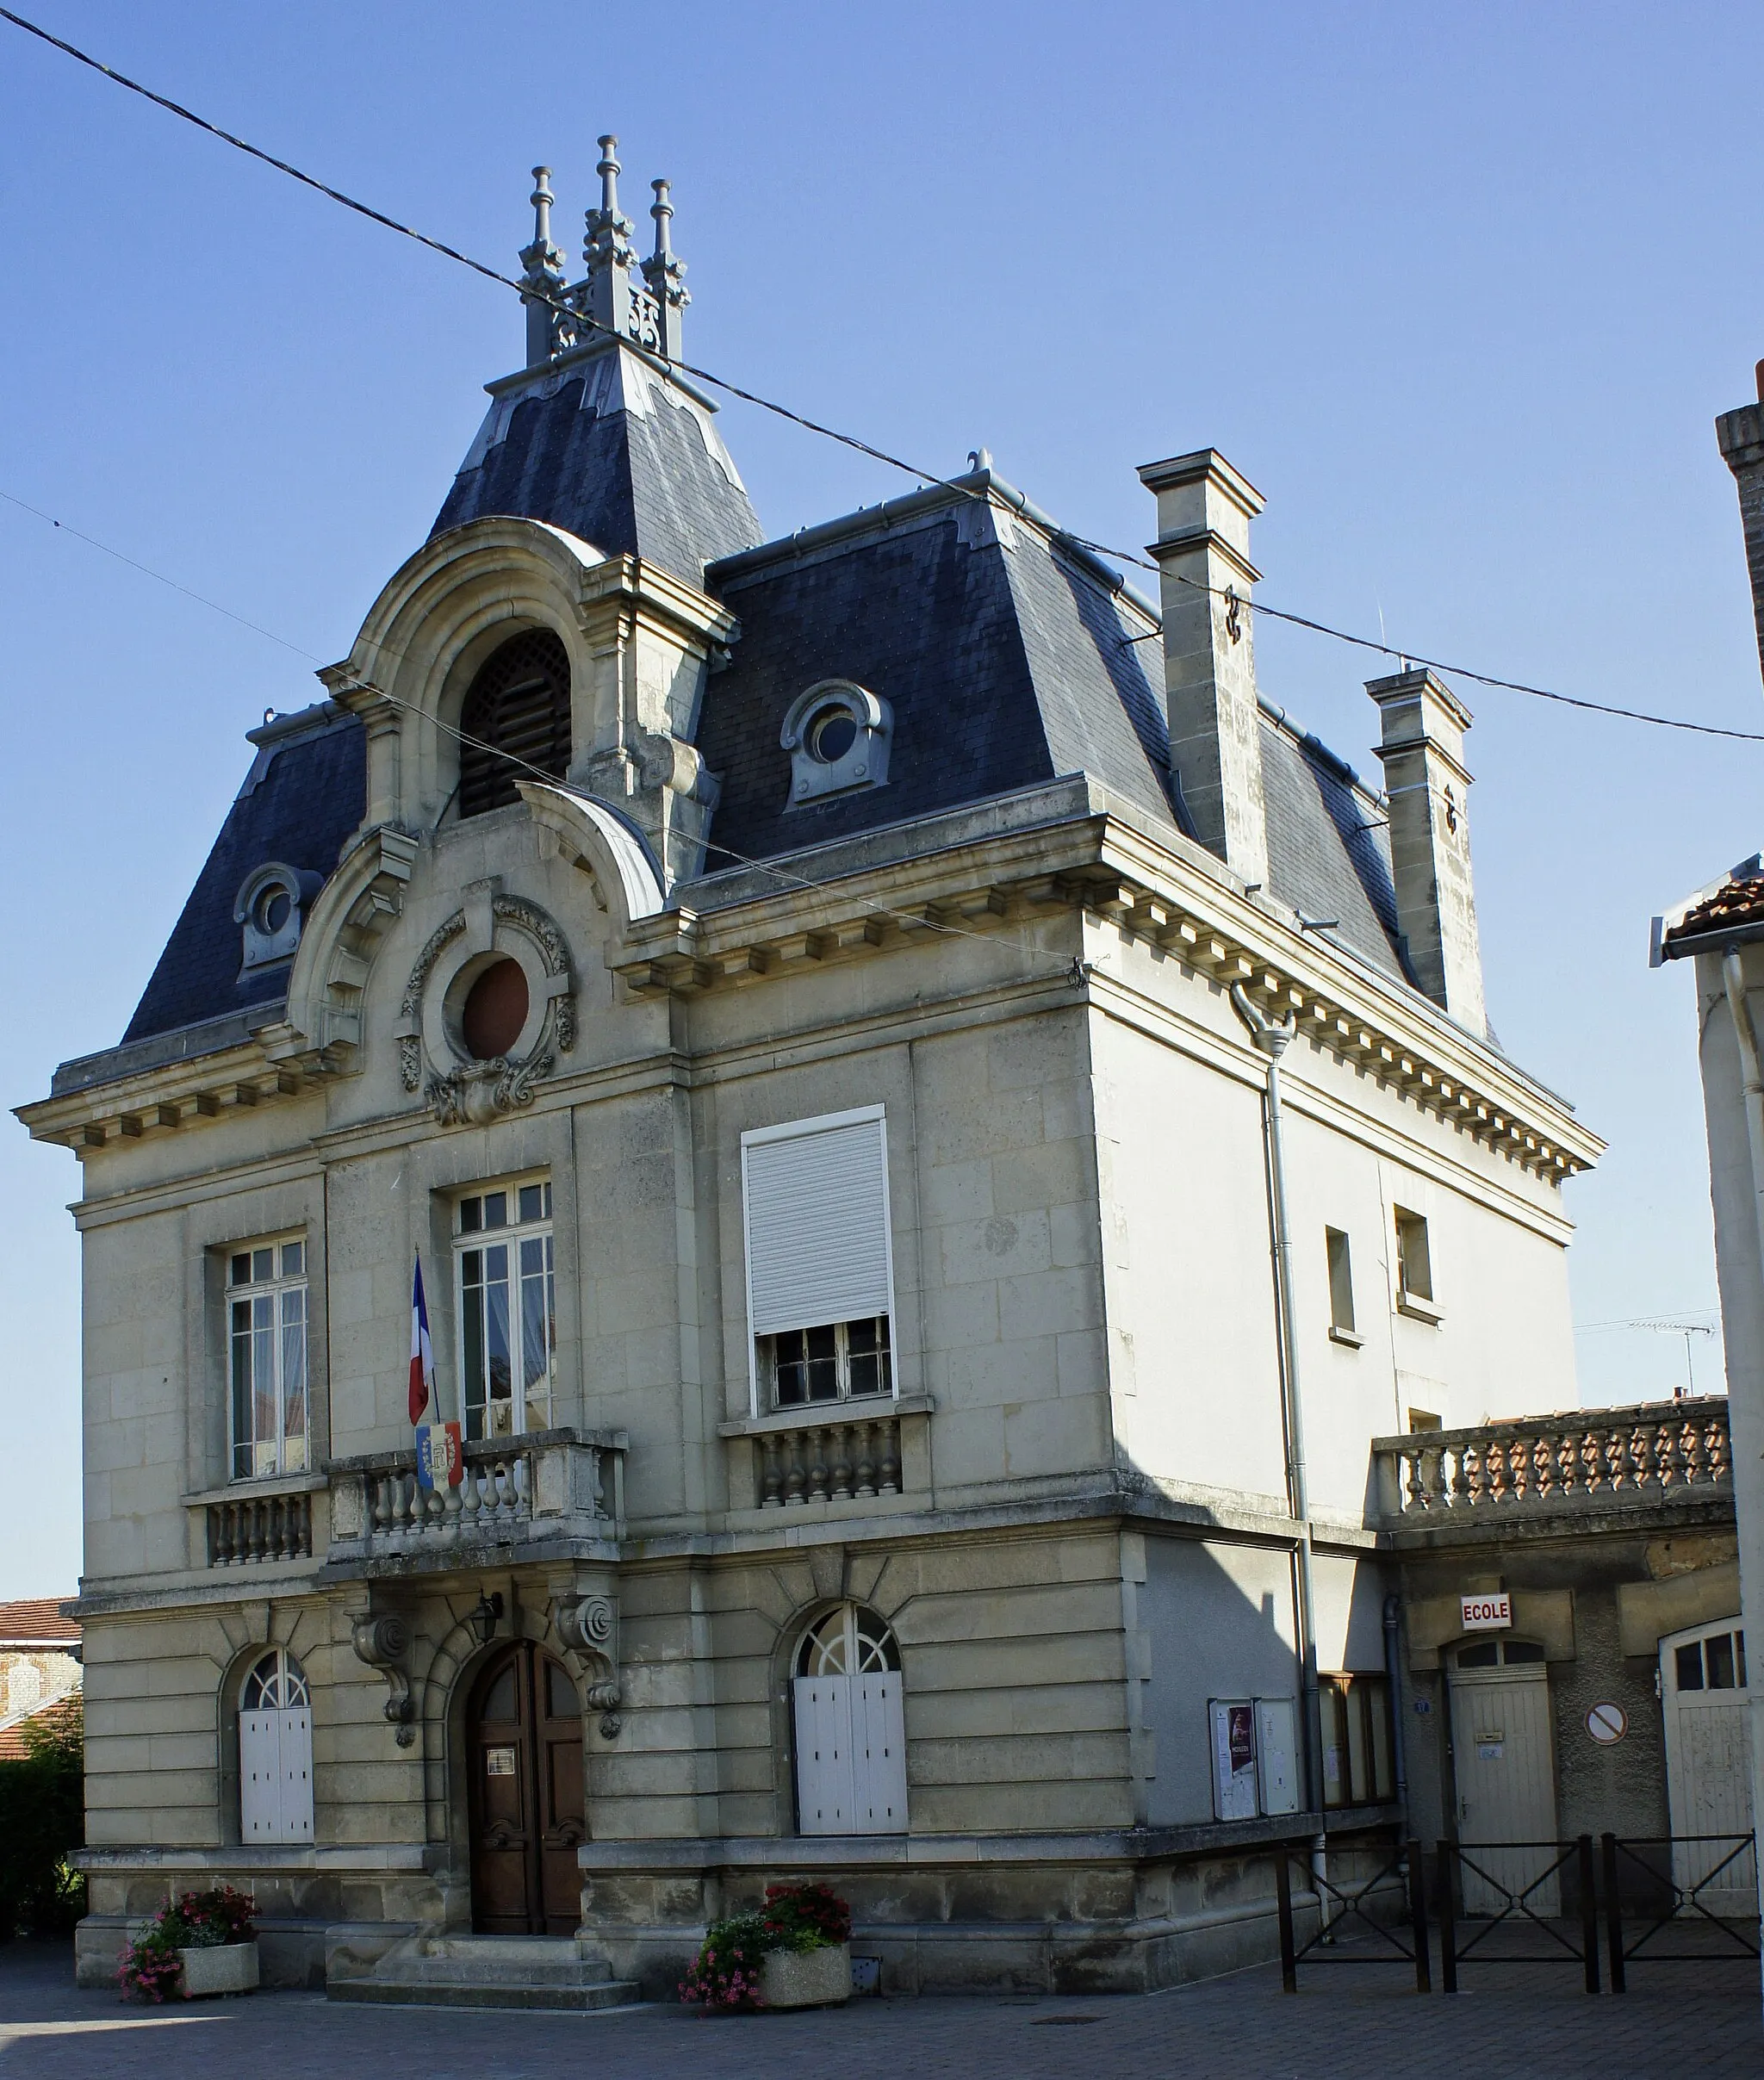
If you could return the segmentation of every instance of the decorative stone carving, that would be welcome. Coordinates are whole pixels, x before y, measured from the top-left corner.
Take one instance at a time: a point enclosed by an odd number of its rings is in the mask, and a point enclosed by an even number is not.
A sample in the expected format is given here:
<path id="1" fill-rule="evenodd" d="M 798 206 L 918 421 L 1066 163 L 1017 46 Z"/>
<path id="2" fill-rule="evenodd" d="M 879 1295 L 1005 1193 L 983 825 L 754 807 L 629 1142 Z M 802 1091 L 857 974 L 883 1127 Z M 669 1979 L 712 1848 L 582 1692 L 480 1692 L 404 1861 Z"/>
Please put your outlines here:
<path id="1" fill-rule="evenodd" d="M 353 1651 L 363 1663 L 380 1671 L 387 1680 L 389 1695 L 382 1709 L 387 1720 L 394 1725 L 396 1745 L 407 1748 L 415 1742 L 414 1711 L 407 1663 L 412 1637 L 407 1622 L 394 1613 L 354 1618 L 351 1624 Z"/>
<path id="2" fill-rule="evenodd" d="M 599 1730 L 604 1739 L 615 1739 L 623 1723 L 617 1709 L 622 1696 L 616 1654 L 616 1611 L 609 1598 L 591 1595 L 556 1605 L 556 1621 L 559 1637 L 587 1663 L 589 1678 L 586 1700 L 590 1709 L 601 1712 Z"/>
<path id="3" fill-rule="evenodd" d="M 467 889 L 468 903 L 431 932 L 410 972 L 401 1003 L 396 1033 L 401 1083 L 407 1092 L 420 1090 L 439 1125 L 482 1124 L 532 1103 L 537 1082 L 553 1068 L 557 1052 L 573 1050 L 579 1029 L 569 948 L 553 918 L 525 898 L 500 893 L 494 879 Z M 518 1052 L 485 1059 L 472 1056 L 464 1043 L 455 997 L 487 959 L 499 957 L 516 959 L 526 975 L 531 1010 Z"/>

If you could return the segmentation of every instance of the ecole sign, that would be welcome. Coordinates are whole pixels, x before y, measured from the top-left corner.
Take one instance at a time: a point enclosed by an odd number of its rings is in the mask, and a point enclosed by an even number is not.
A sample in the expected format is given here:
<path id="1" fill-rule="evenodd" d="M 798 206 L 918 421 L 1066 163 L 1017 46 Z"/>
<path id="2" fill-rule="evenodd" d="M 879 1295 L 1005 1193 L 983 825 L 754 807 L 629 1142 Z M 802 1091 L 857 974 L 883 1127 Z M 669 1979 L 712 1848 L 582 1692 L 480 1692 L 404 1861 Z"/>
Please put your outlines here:
<path id="1" fill-rule="evenodd" d="M 1461 1597 L 1462 1628 L 1467 1631 L 1511 1629 L 1512 1622 L 1510 1592 Z"/>

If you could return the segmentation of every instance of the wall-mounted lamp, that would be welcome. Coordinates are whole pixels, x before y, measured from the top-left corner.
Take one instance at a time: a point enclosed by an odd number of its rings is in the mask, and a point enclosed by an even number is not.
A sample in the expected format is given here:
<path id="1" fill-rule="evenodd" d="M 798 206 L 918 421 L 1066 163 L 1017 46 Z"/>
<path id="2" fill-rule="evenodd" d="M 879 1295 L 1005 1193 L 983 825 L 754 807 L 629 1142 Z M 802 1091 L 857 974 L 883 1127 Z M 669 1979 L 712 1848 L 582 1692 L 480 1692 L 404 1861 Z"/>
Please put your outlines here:
<path id="1" fill-rule="evenodd" d="M 487 1596 L 481 1592 L 479 1601 L 469 1615 L 469 1621 L 480 1644 L 488 1645 L 494 1636 L 497 1625 L 503 1614 L 504 1602 L 500 1593 L 497 1592 Z"/>

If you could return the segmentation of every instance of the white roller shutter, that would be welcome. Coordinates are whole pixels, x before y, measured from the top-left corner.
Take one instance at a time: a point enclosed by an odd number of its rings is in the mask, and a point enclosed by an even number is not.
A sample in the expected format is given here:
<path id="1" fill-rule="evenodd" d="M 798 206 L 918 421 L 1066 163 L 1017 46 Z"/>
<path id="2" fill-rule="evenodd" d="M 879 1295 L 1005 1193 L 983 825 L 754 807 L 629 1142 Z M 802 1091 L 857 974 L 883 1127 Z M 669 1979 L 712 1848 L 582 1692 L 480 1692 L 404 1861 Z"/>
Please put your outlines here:
<path id="1" fill-rule="evenodd" d="M 879 1107 L 746 1133 L 742 1138 L 750 1332 L 755 1337 L 891 1313 L 891 1262 L 884 1115 Z"/>

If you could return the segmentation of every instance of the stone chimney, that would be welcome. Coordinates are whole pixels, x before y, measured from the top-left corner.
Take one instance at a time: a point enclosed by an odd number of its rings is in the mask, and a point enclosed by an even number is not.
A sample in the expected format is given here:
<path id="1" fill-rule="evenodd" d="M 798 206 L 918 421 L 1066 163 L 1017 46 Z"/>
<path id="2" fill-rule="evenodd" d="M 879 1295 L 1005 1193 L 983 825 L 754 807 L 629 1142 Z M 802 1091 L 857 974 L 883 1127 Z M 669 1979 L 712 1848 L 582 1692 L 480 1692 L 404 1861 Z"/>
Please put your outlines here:
<path id="1" fill-rule="evenodd" d="M 1207 450 L 1141 467 L 1137 474 L 1157 497 L 1158 537 L 1148 552 L 1160 566 L 1165 696 L 1172 765 L 1183 804 L 1196 836 L 1249 884 L 1267 881 L 1268 848 L 1250 593 L 1259 574 L 1248 560 L 1250 522 L 1264 509 L 1261 495 L 1216 450 Z"/>
<path id="2" fill-rule="evenodd" d="M 1381 709 L 1382 736 L 1376 753 L 1383 765 L 1389 808 L 1392 866 L 1399 922 L 1416 981 L 1457 1023 L 1480 1036 L 1486 1034 L 1487 1024 L 1466 809 L 1470 776 L 1463 764 L 1463 737 L 1473 720 L 1468 709 L 1430 669 L 1418 668 L 1367 682 L 1367 692 Z"/>
<path id="3" fill-rule="evenodd" d="M 1717 417 L 1716 425 L 1721 452 L 1736 481 L 1754 607 L 1761 665 L 1764 667 L 1764 361 L 1755 369 L 1760 403 L 1748 404 Z"/>

